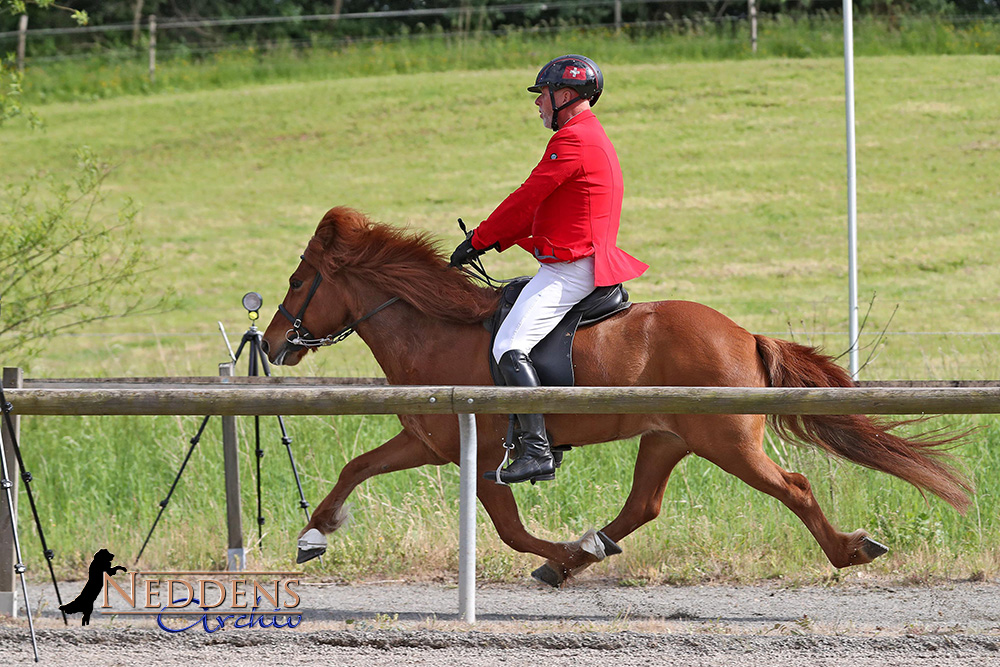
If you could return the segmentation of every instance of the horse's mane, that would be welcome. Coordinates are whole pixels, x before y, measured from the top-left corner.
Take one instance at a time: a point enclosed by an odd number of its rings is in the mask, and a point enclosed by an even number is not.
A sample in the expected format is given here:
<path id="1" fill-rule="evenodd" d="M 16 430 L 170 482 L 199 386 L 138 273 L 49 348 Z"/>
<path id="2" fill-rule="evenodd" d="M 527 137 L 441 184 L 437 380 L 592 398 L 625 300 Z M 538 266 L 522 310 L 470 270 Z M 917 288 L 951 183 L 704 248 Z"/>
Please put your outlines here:
<path id="1" fill-rule="evenodd" d="M 384 224 L 373 222 L 360 212 L 346 207 L 336 207 L 325 213 L 306 249 L 306 257 L 328 280 L 334 273 L 349 274 L 404 300 L 425 314 L 437 318 L 464 323 L 480 323 L 497 309 L 500 294 L 494 289 L 474 284 L 463 272 L 447 268 L 447 261 L 428 233 L 412 233 Z"/>

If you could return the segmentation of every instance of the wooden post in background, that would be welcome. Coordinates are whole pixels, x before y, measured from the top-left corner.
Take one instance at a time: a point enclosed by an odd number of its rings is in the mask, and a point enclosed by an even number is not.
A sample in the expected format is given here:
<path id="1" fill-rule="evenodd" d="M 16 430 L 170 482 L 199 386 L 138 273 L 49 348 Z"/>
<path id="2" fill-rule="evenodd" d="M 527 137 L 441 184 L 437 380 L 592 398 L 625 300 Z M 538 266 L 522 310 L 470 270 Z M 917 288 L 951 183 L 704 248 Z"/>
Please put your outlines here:
<path id="1" fill-rule="evenodd" d="M 151 85 L 155 84 L 156 52 L 156 16 L 151 14 L 149 18 L 149 77 Z"/>
<path id="2" fill-rule="evenodd" d="M 132 42 L 133 46 L 137 46 L 139 44 L 141 33 L 141 14 L 144 2 L 144 0 L 136 0 L 133 16 L 133 27 Z"/>
<path id="3" fill-rule="evenodd" d="M 238 439 L 235 416 L 222 416 L 223 447 L 228 538 L 227 571 L 241 571 L 245 569 L 245 549 L 243 541 L 241 510 L 241 491 L 239 469 Z M 220 377 L 233 377 L 235 373 L 235 363 L 227 362 L 219 365 Z"/>
<path id="4" fill-rule="evenodd" d="M 758 41 L 758 30 L 757 13 L 756 0 L 748 0 L 748 9 L 750 24 L 750 32 L 752 53 L 757 53 Z"/>
<path id="5" fill-rule="evenodd" d="M 18 605 L 15 585 L 17 576 L 14 569 L 17 559 L 13 538 L 12 521 L 16 522 L 18 481 L 20 474 L 17 457 L 4 420 L 2 441 L 7 466 L 8 478 L 12 482 L 11 495 L 14 505 L 14 516 L 11 517 L 5 496 L 0 489 L 0 614 L 16 618 Z M 20 389 L 23 385 L 23 373 L 21 368 L 4 368 L 2 378 L 4 388 Z M 15 438 L 19 437 L 19 417 L 13 412 L 11 416 L 13 422 Z"/>
<path id="6" fill-rule="evenodd" d="M 622 27 L 621 0 L 614 0 L 614 23 L 616 31 L 620 31 Z"/>
<path id="7" fill-rule="evenodd" d="M 21 14 L 19 21 L 17 55 L 17 66 L 19 72 L 24 72 L 24 67 L 28 20 L 28 16 L 25 14 Z"/>

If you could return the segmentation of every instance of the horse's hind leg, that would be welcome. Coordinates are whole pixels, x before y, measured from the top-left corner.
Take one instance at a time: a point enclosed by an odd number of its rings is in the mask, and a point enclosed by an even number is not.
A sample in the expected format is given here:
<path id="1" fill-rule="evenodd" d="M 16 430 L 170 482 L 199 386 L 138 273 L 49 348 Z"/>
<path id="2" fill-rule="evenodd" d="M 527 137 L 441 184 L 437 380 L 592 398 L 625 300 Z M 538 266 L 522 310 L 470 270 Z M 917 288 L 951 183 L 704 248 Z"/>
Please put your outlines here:
<path id="1" fill-rule="evenodd" d="M 811 486 L 805 476 L 783 470 L 763 451 L 764 416 L 755 415 L 709 416 L 688 416 L 689 427 L 685 433 L 695 434 L 686 439 L 693 452 L 714 463 L 724 470 L 738 477 L 751 486 L 778 499 L 799 517 L 817 541 L 832 564 L 839 568 L 868 563 L 887 552 L 886 548 L 869 539 L 863 530 L 848 534 L 836 531 L 823 514 L 811 490 Z"/>
<path id="2" fill-rule="evenodd" d="M 659 515 L 666 484 L 673 469 L 689 452 L 685 443 L 671 433 L 648 433 L 641 438 L 634 469 L 632 487 L 628 497 L 616 518 L 600 531 L 613 542 L 619 541 Z M 575 552 L 568 561 L 560 562 L 550 560 L 534 573 L 537 578 L 553 585 L 559 585 L 565 577 L 577 574 L 599 559 L 584 550 Z"/>

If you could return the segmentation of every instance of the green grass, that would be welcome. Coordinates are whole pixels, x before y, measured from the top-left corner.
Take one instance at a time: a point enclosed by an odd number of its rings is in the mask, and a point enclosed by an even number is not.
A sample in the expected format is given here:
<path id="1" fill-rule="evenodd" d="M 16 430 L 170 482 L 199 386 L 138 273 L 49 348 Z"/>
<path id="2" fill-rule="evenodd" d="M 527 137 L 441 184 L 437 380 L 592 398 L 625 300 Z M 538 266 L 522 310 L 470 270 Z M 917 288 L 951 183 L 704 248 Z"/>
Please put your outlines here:
<path id="1" fill-rule="evenodd" d="M 174 288 L 182 303 L 174 312 L 91 327 L 80 336 L 55 338 L 33 363 L 7 358 L 4 365 L 28 365 L 30 376 L 209 375 L 225 357 L 216 319 L 236 338 L 247 325 L 238 300 L 248 290 L 261 291 L 269 314 L 319 217 L 331 205 L 350 204 L 383 221 L 435 232 L 449 249 L 460 240 L 453 219 L 480 220 L 528 174 L 548 137 L 523 89 L 535 74 L 527 56 L 510 68 L 326 78 L 311 75 L 258 85 L 224 78 L 217 90 L 199 82 L 192 90 L 44 104 L 39 109 L 49 129 L 3 128 L 0 179 L 16 181 L 31 168 L 70 174 L 73 147 L 86 142 L 118 167 L 108 180 L 112 198 L 130 196 L 142 203 L 141 229 L 160 267 L 149 286 Z M 618 148 L 627 184 L 621 244 L 653 267 L 629 286 L 635 300 L 682 298 L 709 303 L 755 332 L 799 331 L 796 338 L 840 351 L 846 327 L 846 244 L 842 62 L 837 58 L 682 61 L 651 53 L 605 60 L 608 88 L 596 111 Z M 861 56 L 857 61 L 860 269 L 862 295 L 877 294 L 867 331 L 880 331 L 898 305 L 889 332 L 998 332 L 998 182 L 1000 58 L 981 56 Z M 60 572 L 78 571 L 102 545 L 130 560 L 137 551 L 198 425 L 189 418 L 24 418 L 22 438 Z M 815 582 L 833 572 L 804 528 L 786 509 L 700 460 L 690 459 L 673 474 L 661 518 L 624 542 L 625 552 L 596 570 L 633 582 L 784 577 Z M 958 453 L 979 482 L 975 506 L 965 518 L 897 481 L 778 443 L 769 444 L 777 461 L 809 476 L 829 517 L 840 529 L 868 528 L 894 550 L 865 571 L 905 578 L 997 574 L 999 435 L 992 418 L 955 418 L 940 422 L 954 428 L 982 427 Z M 427 576 L 455 570 L 457 469 L 447 466 L 372 479 L 354 494 L 354 527 L 332 538 L 336 550 L 318 570 L 338 577 Z M 516 490 L 530 530 L 554 540 L 572 539 L 613 517 L 628 491 L 635 443 L 624 443 L 571 451 L 557 484 Z M 221 565 L 224 549 L 221 453 L 214 424 L 203 440 L 148 551 L 150 563 L 167 568 Z M 995 379 L 1000 373 L 995 336 L 890 336 L 864 377 Z M 396 420 L 387 417 L 289 418 L 308 498 L 315 503 L 328 491 L 344 461 L 395 434 Z M 264 565 L 287 566 L 301 517 L 287 462 L 273 425 L 266 421 Z M 371 375 L 378 370 L 356 340 L 312 356 L 288 375 Z M 508 580 L 532 570 L 538 560 L 509 551 L 480 516 L 481 576 Z M 249 422 L 243 422 L 244 515 L 248 540 L 254 533 Z M 512 251 L 486 260 L 498 276 L 530 272 L 530 257 Z M 41 565 L 25 529 L 33 571 Z M 551 55 L 546 48 L 530 55 L 533 63 Z M 589 53 L 613 48 L 596 41 Z"/>
<path id="2" fill-rule="evenodd" d="M 489 34 L 416 34 L 343 44 L 322 33 L 314 34 L 311 48 L 302 48 L 278 41 L 265 47 L 255 45 L 200 52 L 183 44 L 171 45 L 169 31 L 160 40 L 155 85 L 149 82 L 146 44 L 135 50 L 107 50 L 81 59 L 52 61 L 42 57 L 30 63 L 24 94 L 28 101 L 94 100 L 127 95 L 230 88 L 274 82 L 352 79 L 361 76 L 539 67 L 552 53 L 585 52 L 600 63 L 633 64 L 668 61 L 700 62 L 724 59 L 841 57 L 843 47 L 843 26 L 840 16 L 820 13 L 809 16 L 781 15 L 760 17 L 757 54 L 752 53 L 747 22 L 718 24 L 692 21 L 661 27 L 626 27 L 620 34 L 605 28 L 567 28 L 548 34 L 516 30 L 497 36 Z M 855 54 L 862 56 L 905 55 L 1000 55 L 1000 22 L 984 19 L 956 22 L 925 16 L 898 17 L 888 23 L 883 17 L 861 16 L 855 20 Z"/>
<path id="3" fill-rule="evenodd" d="M 802 524 L 781 503 L 756 491 L 701 459 L 687 458 L 671 476 L 660 517 L 621 542 L 625 552 L 594 568 L 596 574 L 633 582 L 668 583 L 781 579 L 792 583 L 880 575 L 903 581 L 997 575 L 1000 525 L 994 479 L 1000 464 L 1000 429 L 993 423 L 971 418 L 947 418 L 933 423 L 956 428 L 983 427 L 960 451 L 980 490 L 964 518 L 936 499 L 926 500 L 904 482 L 768 438 L 768 452 L 784 467 L 806 474 L 827 516 L 843 531 L 863 527 L 892 548 L 889 555 L 866 567 L 837 574 Z M 81 575 L 97 548 L 108 547 L 131 567 L 199 424 L 198 418 L 29 418 L 21 432 L 49 545 L 59 553 L 54 565 L 60 576 Z M 352 522 L 333 536 L 325 562 L 309 564 L 308 572 L 342 579 L 452 577 L 458 562 L 457 517 L 458 469 L 449 466 L 423 468 L 372 478 L 352 494 Z M 557 541 L 575 539 L 592 527 L 600 528 L 616 514 L 630 489 L 635 441 L 571 450 L 555 484 L 515 486 L 522 519 L 534 534 Z M 139 565 L 146 568 L 223 568 L 225 564 L 225 510 L 219 419 L 212 419 Z M 264 535 L 262 551 L 257 544 L 252 418 L 240 420 L 244 530 L 251 567 L 288 568 L 303 519 L 288 461 L 273 419 L 262 419 Z M 286 419 L 307 498 L 315 503 L 332 487 L 337 473 L 348 460 L 395 433 L 399 424 L 391 417 L 296 418 Z M 481 506 L 478 518 L 479 577 L 490 581 L 522 578 L 539 564 L 537 557 L 515 553 L 500 541 Z M 27 562 L 34 572 L 44 567 L 25 502 L 21 511 Z"/>

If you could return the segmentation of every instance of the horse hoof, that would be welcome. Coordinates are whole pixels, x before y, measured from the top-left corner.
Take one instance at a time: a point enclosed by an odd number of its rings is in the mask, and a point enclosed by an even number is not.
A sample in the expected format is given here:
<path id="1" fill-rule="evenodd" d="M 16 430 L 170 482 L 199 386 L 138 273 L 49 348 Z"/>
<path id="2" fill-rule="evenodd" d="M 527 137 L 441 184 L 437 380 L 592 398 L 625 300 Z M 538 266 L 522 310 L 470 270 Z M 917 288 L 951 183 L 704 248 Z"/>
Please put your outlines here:
<path id="1" fill-rule="evenodd" d="M 307 550 L 299 549 L 297 554 L 296 563 L 301 564 L 323 555 L 326 551 L 326 547 L 317 549 Z"/>
<path id="2" fill-rule="evenodd" d="M 606 557 L 623 553 L 622 548 L 601 531 L 597 531 L 597 535 L 603 544 Z"/>
<path id="3" fill-rule="evenodd" d="M 868 537 L 863 537 L 860 549 L 864 554 L 864 555 L 872 560 L 884 555 L 889 551 L 888 547 L 875 541 Z"/>
<path id="4" fill-rule="evenodd" d="M 531 576 L 538 581 L 557 589 L 564 581 L 564 577 L 557 570 L 546 563 L 532 572 Z"/>
<path id="5" fill-rule="evenodd" d="M 314 528 L 309 530 L 298 539 L 298 550 L 296 563 L 300 564 L 322 555 L 327 550 L 327 541 L 324 535 Z"/>

